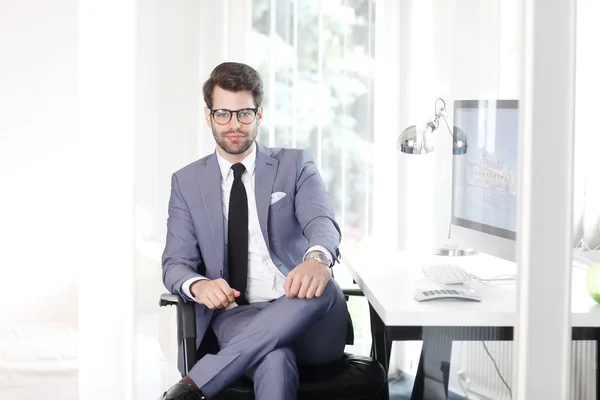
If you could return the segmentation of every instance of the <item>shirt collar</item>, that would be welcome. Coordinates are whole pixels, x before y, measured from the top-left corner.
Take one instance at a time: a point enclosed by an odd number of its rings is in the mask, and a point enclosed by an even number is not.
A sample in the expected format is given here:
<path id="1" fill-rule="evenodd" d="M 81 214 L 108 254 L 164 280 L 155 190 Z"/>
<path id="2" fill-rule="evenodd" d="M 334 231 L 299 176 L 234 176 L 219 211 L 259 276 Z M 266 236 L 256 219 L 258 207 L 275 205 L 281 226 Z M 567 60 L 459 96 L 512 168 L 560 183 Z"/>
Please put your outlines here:
<path id="1" fill-rule="evenodd" d="M 256 157 L 256 147 L 257 149 L 256 142 L 254 142 L 252 151 L 240 162 L 245 166 L 247 172 L 251 175 L 253 175 L 255 167 Z M 224 158 L 217 152 L 216 153 L 217 159 L 221 174 L 223 180 L 226 180 L 229 173 L 233 164 Z"/>

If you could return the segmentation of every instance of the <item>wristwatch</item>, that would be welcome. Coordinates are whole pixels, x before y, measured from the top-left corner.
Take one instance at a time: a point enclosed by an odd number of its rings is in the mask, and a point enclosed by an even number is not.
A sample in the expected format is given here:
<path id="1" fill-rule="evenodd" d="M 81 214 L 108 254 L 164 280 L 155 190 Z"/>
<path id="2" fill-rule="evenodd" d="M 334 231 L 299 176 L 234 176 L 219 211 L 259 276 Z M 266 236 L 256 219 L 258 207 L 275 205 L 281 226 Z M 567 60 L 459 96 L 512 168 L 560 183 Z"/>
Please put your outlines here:
<path id="1" fill-rule="evenodd" d="M 323 252 L 316 250 L 305 255 L 303 260 L 305 261 L 309 259 L 314 259 L 320 263 L 325 265 L 329 267 L 332 265 L 331 261 Z"/>

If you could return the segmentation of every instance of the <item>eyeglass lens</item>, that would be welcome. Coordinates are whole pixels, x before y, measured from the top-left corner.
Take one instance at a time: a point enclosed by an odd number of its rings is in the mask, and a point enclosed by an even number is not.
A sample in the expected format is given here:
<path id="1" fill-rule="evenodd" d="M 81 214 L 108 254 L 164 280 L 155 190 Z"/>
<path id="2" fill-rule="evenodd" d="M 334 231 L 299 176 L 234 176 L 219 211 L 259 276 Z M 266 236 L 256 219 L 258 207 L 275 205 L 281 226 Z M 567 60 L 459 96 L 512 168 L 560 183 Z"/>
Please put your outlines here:
<path id="1" fill-rule="evenodd" d="M 245 124 L 249 124 L 253 122 L 256 116 L 256 112 L 252 109 L 244 109 L 233 111 L 222 109 L 213 111 L 213 117 L 216 123 L 224 125 L 230 122 L 233 113 L 235 113 L 239 122 Z"/>

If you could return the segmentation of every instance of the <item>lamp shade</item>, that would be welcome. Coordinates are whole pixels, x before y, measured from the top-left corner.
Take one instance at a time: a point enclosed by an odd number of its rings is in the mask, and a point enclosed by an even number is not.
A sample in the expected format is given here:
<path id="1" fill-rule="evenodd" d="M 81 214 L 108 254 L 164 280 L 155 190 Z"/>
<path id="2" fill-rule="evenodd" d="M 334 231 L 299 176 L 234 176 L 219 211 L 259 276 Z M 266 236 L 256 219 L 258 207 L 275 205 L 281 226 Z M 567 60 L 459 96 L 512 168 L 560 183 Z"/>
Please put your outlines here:
<path id="1" fill-rule="evenodd" d="M 433 138 L 429 129 L 425 129 L 421 135 L 418 135 L 417 128 L 414 124 L 403 130 L 399 137 L 398 136 L 397 146 L 400 151 L 407 154 L 427 154 L 434 151 L 434 147 Z"/>
<path id="2" fill-rule="evenodd" d="M 455 126 L 454 128 L 453 141 L 453 155 L 459 155 L 466 154 L 467 152 L 468 145 L 466 136 L 463 130 Z"/>
<path id="3" fill-rule="evenodd" d="M 429 123 L 428 123 L 420 136 L 418 133 L 417 127 L 413 125 L 408 127 L 402 131 L 398 138 L 397 147 L 401 152 L 408 154 L 427 154 L 433 152 L 435 148 L 434 143 L 433 132 L 437 127 Z M 453 145 L 452 147 L 453 155 L 459 155 L 466 154 L 467 150 L 467 141 L 466 136 L 462 130 L 456 127 L 453 137 Z"/>

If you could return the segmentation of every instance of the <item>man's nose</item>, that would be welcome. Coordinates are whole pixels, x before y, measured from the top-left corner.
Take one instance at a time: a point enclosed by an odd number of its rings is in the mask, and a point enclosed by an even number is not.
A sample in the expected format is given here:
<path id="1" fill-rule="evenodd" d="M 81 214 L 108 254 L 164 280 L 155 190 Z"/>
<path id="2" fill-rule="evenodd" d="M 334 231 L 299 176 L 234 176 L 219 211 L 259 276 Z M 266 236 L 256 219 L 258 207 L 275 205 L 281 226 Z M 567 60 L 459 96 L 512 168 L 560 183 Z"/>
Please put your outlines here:
<path id="1" fill-rule="evenodd" d="M 230 121 L 228 125 L 229 129 L 238 129 L 242 126 L 241 125 L 238 120 L 237 113 L 232 113 L 232 116 Z"/>

